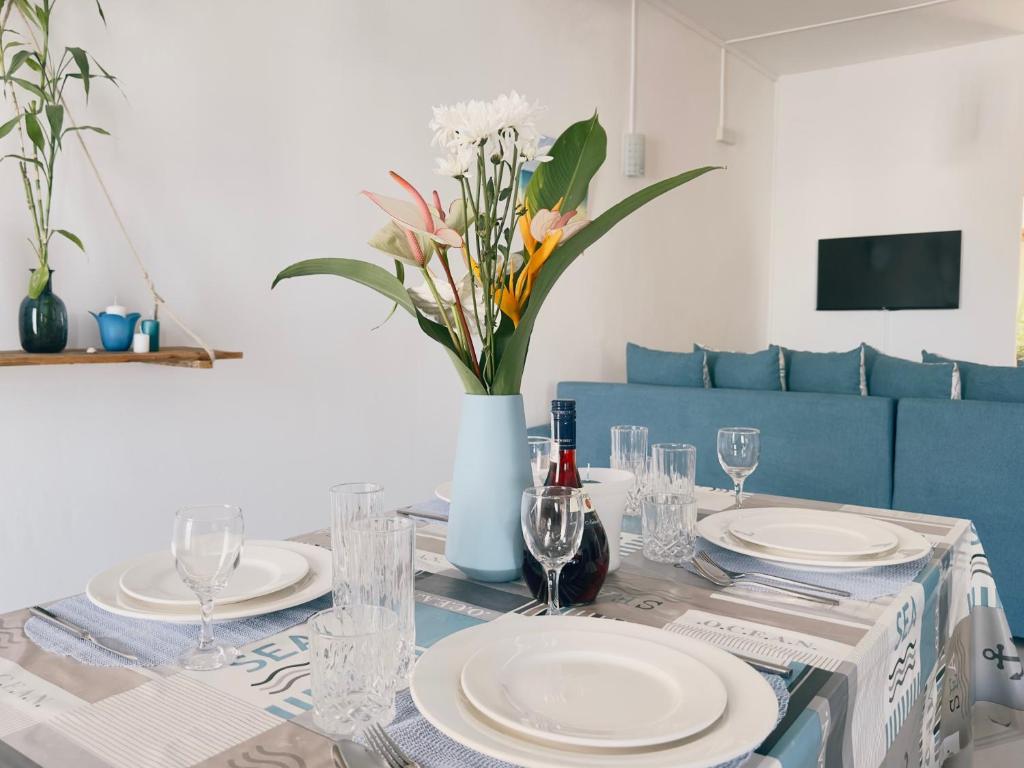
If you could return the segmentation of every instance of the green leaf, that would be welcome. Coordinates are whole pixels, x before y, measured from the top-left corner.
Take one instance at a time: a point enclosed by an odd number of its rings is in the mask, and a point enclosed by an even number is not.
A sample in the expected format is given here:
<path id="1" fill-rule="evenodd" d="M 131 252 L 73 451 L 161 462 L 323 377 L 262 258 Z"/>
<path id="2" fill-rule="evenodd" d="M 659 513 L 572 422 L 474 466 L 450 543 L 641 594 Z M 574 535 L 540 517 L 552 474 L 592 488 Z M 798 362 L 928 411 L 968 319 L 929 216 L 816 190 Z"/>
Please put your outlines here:
<path id="1" fill-rule="evenodd" d="M 35 114 L 29 113 L 25 113 L 25 122 L 26 130 L 31 141 L 41 152 L 45 152 L 45 138 L 40 124 Z"/>
<path id="2" fill-rule="evenodd" d="M 88 100 L 91 79 L 89 58 L 85 50 L 78 47 L 68 47 L 66 50 L 71 54 L 77 66 L 82 79 L 86 97 Z"/>
<path id="3" fill-rule="evenodd" d="M 21 119 L 21 115 L 18 115 L 0 126 L 0 138 L 4 137 L 13 130 Z"/>
<path id="4" fill-rule="evenodd" d="M 102 6 L 99 0 L 96 0 L 96 5 L 99 15 L 105 26 L 107 25 L 107 20 Z"/>
<path id="5" fill-rule="evenodd" d="M 1 78 L 2 79 L 16 84 L 44 101 L 46 100 L 46 96 L 42 90 L 36 85 L 30 81 L 8 75 Z"/>
<path id="6" fill-rule="evenodd" d="M 542 209 L 552 210 L 561 201 L 560 211 L 566 212 L 577 209 L 586 197 L 590 181 L 605 160 L 607 148 L 607 137 L 596 113 L 589 120 L 578 122 L 570 126 L 562 133 L 548 152 L 552 160 L 540 164 L 532 176 L 525 193 L 526 204 L 531 215 Z"/>
<path id="7" fill-rule="evenodd" d="M 315 275 L 334 275 L 343 277 L 373 289 L 390 299 L 417 319 L 422 330 L 446 349 L 467 392 L 473 394 L 486 394 L 481 383 L 454 351 L 450 336 L 443 326 L 424 317 L 416 310 L 408 293 L 401 281 L 380 266 L 359 260 L 339 258 L 323 258 L 301 261 L 281 271 L 274 280 L 272 289 L 282 280 L 295 277 Z"/>
<path id="8" fill-rule="evenodd" d="M 404 285 L 405 269 L 404 264 L 396 258 L 394 261 L 395 273 L 397 280 Z M 377 330 L 388 322 L 395 313 L 398 308 L 397 302 L 392 304 L 391 308 L 386 316 L 378 325 L 374 326 L 371 330 Z"/>
<path id="9" fill-rule="evenodd" d="M 51 131 L 51 136 L 58 137 L 62 136 L 61 132 L 64 116 L 64 109 L 62 105 L 47 104 L 45 108 L 46 117 Z"/>
<path id="10" fill-rule="evenodd" d="M 50 273 L 48 267 L 41 265 L 32 272 L 29 282 L 28 293 L 29 298 L 33 299 L 37 299 L 44 289 L 49 279 Z"/>
<path id="11" fill-rule="evenodd" d="M 75 126 L 67 128 L 63 133 L 62 136 L 72 132 L 81 131 L 90 131 L 105 135 L 111 135 L 108 131 L 100 127 L 87 125 Z"/>
<path id="12" fill-rule="evenodd" d="M 647 203 L 665 193 L 718 168 L 713 166 L 704 166 L 655 183 L 627 197 L 600 215 L 568 241 L 558 246 L 538 274 L 526 308 L 501 358 L 492 387 L 492 394 L 519 394 L 531 334 L 542 304 L 560 276 L 584 250 L 598 240 L 619 222 Z"/>
<path id="13" fill-rule="evenodd" d="M 79 237 L 69 231 L 62 229 L 56 229 L 55 232 L 61 235 L 76 245 L 84 252 L 85 248 Z"/>
<path id="14" fill-rule="evenodd" d="M 7 74 L 12 75 L 28 59 L 33 55 L 33 52 L 28 50 L 23 50 L 15 53 L 12 57 L 7 69 Z"/>
<path id="15" fill-rule="evenodd" d="M 39 160 L 17 154 L 6 154 L 0 158 L 0 162 L 4 159 L 11 158 L 18 160 L 20 162 L 31 164 L 43 168 L 44 166 Z"/>

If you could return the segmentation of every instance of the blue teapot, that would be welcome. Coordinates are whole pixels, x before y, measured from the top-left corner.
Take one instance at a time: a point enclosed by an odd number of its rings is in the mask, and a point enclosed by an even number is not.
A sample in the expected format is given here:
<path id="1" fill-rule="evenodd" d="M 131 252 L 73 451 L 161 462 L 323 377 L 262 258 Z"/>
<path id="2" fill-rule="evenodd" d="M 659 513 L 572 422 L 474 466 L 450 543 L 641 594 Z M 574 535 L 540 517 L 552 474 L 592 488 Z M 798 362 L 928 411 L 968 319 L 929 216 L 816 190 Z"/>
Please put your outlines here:
<path id="1" fill-rule="evenodd" d="M 97 313 L 89 311 L 98 322 L 102 344 L 105 350 L 113 352 L 126 351 L 131 348 L 136 324 L 140 317 L 140 313 L 130 313 L 125 316 L 104 312 Z"/>

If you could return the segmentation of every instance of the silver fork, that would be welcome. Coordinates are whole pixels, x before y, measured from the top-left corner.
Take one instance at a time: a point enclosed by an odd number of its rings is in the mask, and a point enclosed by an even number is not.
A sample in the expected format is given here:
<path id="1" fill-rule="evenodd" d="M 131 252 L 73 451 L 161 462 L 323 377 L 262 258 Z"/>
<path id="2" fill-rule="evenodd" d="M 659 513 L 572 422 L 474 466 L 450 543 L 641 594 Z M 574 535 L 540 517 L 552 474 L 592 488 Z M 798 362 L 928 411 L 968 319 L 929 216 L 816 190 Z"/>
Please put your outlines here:
<path id="1" fill-rule="evenodd" d="M 727 587 L 734 586 L 737 582 L 731 578 L 717 566 L 699 558 L 694 558 L 693 564 L 698 573 L 706 579 L 721 587 Z M 822 595 L 818 595 L 766 582 L 751 580 L 748 582 L 753 584 L 813 602 L 833 606 L 839 605 L 838 600 Z"/>
<path id="2" fill-rule="evenodd" d="M 851 593 L 847 591 L 814 584 L 773 574 L 754 572 L 740 572 L 729 570 L 712 559 L 704 550 L 697 554 L 697 558 L 721 571 L 736 582 L 746 579 L 760 580 L 765 579 L 793 586 L 806 588 L 815 591 L 846 598 L 851 597 Z"/>
<path id="3" fill-rule="evenodd" d="M 392 768 L 420 768 L 419 764 L 406 755 L 396 743 L 379 724 L 373 724 L 366 729 L 365 733 L 368 741 L 373 748 L 388 764 Z"/>

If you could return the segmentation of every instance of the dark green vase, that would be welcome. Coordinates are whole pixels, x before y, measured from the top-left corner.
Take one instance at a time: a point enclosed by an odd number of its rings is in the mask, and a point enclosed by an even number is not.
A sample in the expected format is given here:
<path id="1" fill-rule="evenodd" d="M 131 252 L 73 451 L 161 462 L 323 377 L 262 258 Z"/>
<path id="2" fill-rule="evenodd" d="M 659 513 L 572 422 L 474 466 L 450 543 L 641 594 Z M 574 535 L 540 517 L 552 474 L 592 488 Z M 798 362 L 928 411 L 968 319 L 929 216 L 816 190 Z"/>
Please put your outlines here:
<path id="1" fill-rule="evenodd" d="M 27 353 L 59 353 L 66 347 L 68 334 L 68 317 L 64 302 L 52 292 L 53 269 L 46 285 L 39 298 L 33 299 L 26 296 L 21 303 L 19 313 L 19 329 L 21 346 Z"/>

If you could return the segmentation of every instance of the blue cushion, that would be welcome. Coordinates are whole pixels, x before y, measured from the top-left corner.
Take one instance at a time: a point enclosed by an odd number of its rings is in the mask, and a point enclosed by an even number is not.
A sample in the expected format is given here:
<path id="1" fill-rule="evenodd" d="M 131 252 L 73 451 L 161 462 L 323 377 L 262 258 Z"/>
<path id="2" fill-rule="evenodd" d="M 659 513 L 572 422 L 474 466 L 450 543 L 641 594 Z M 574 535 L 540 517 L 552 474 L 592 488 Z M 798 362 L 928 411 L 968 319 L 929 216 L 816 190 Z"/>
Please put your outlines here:
<path id="1" fill-rule="evenodd" d="M 786 389 L 790 391 L 865 395 L 866 391 L 862 377 L 862 355 L 861 346 L 847 352 L 813 352 L 783 349 L 786 374 Z"/>
<path id="2" fill-rule="evenodd" d="M 919 363 L 883 354 L 869 345 L 865 345 L 865 359 L 872 361 L 868 368 L 868 393 L 873 396 L 880 396 L 890 398 L 931 398 L 948 400 L 953 399 L 955 363 Z"/>
<path id="3" fill-rule="evenodd" d="M 986 365 L 964 361 L 957 361 L 960 373 L 963 399 L 1019 403 L 1024 403 L 1024 368 Z M 951 359 L 922 350 L 922 358 L 924 362 L 955 362 Z"/>
<path id="4" fill-rule="evenodd" d="M 782 382 L 779 347 L 773 346 L 766 350 L 753 353 L 745 353 L 716 351 L 694 344 L 694 352 L 706 352 L 711 387 L 720 388 L 778 391 L 782 389 Z"/>
<path id="5" fill-rule="evenodd" d="M 975 401 L 943 402 L 936 400 L 903 399 L 898 403 L 893 508 L 910 511 L 967 518 L 973 521 L 989 561 L 971 561 L 974 570 L 991 569 L 1013 634 L 1024 637 L 1024 569 L 1020 568 L 1022 543 L 1024 539 L 1024 517 L 1021 513 L 1024 496 L 1024 452 L 1017 447 L 1024 436 L 1024 408 L 1020 404 Z"/>
<path id="6" fill-rule="evenodd" d="M 706 355 L 703 351 L 686 353 L 663 351 L 646 348 L 632 343 L 627 343 L 626 354 L 627 382 L 632 383 L 668 386 L 705 387 L 705 367 Z"/>
<path id="7" fill-rule="evenodd" d="M 610 449 L 610 427 L 619 424 L 648 425 L 650 442 L 683 441 L 697 446 L 697 483 L 725 488 L 732 484 L 717 462 L 717 430 L 724 426 L 751 426 L 761 428 L 761 463 L 744 486 L 750 490 L 818 500 L 888 507 L 891 501 L 895 403 L 889 399 L 843 395 L 671 387 L 625 384 L 562 382 L 557 386 L 558 397 L 574 398 L 577 404 L 577 444 L 579 465 L 607 466 Z"/>

